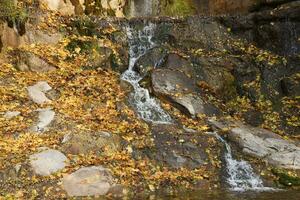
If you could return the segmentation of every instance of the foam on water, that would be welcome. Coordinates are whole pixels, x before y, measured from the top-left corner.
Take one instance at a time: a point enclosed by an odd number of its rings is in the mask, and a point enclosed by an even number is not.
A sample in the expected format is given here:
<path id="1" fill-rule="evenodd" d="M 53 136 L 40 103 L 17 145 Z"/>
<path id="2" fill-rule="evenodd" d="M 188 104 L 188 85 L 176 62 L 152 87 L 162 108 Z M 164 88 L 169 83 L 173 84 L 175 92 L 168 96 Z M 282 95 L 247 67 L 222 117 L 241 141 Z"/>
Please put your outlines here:
<path id="1" fill-rule="evenodd" d="M 216 137 L 217 139 L 223 143 L 224 143 L 226 150 L 225 154 L 226 168 L 227 176 L 226 180 L 229 185 L 231 190 L 236 191 L 242 191 L 240 192 L 252 190 L 261 191 L 266 191 L 275 190 L 274 188 L 266 187 L 264 187 L 262 179 L 256 174 L 251 166 L 247 161 L 234 159 L 232 153 L 230 145 L 219 135 L 217 133 L 213 133 Z"/>
<path id="2" fill-rule="evenodd" d="M 155 43 L 152 40 L 154 34 L 155 24 L 149 23 L 141 30 L 135 30 L 131 27 L 127 27 L 127 34 L 129 42 L 129 65 L 128 69 L 122 74 L 121 79 L 126 81 L 130 83 L 133 87 L 134 91 L 131 95 L 132 104 L 135 108 L 139 116 L 143 119 L 149 122 L 160 123 L 171 123 L 172 119 L 168 113 L 162 109 L 159 103 L 155 98 L 151 97 L 148 90 L 140 86 L 139 82 L 143 77 L 133 70 L 135 64 L 138 58 L 145 54 L 151 48 L 155 47 Z"/>

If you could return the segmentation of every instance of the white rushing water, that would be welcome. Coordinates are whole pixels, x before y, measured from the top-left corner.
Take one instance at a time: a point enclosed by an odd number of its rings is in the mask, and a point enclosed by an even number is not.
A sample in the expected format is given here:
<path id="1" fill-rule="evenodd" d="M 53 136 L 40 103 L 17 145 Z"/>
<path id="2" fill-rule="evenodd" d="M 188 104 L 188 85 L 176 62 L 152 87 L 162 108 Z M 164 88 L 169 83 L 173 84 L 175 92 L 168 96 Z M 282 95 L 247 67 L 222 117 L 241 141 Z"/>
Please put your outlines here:
<path id="1" fill-rule="evenodd" d="M 256 174 L 251 166 L 247 161 L 234 159 L 232 153 L 230 145 L 219 135 L 217 133 L 213 133 L 219 141 L 221 141 L 225 146 L 226 150 L 225 154 L 226 168 L 227 178 L 226 180 L 229 185 L 231 190 L 236 191 L 246 191 L 250 190 L 263 191 L 275 190 L 272 188 L 268 187 L 264 187 L 263 182 L 260 177 Z"/>
<path id="2" fill-rule="evenodd" d="M 151 16 L 153 13 L 153 0 L 131 0 L 130 3 L 130 16 L 133 17 L 142 17 Z"/>
<path id="3" fill-rule="evenodd" d="M 135 108 L 139 116 L 143 119 L 149 122 L 160 123 L 171 123 L 172 119 L 168 113 L 162 109 L 159 103 L 155 98 L 151 97 L 148 90 L 140 86 L 139 82 L 143 77 L 133 70 L 135 64 L 138 58 L 146 53 L 147 51 L 155 46 L 155 44 L 152 40 L 154 33 L 155 25 L 151 23 L 147 24 L 142 30 L 136 30 L 131 27 L 127 27 L 127 34 L 129 42 L 129 65 L 128 69 L 122 74 L 121 79 L 126 81 L 130 83 L 133 87 L 134 91 L 131 95 L 131 103 Z"/>

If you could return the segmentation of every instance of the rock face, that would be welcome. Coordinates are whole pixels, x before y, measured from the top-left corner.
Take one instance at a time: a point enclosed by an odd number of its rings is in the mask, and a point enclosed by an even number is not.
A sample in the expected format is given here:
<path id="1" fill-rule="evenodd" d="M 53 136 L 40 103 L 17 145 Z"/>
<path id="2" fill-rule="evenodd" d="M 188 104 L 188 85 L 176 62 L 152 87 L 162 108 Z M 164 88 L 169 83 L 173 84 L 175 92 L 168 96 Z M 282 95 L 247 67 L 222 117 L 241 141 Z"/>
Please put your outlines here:
<path id="1" fill-rule="evenodd" d="M 285 140 L 279 136 L 274 133 L 264 129 L 244 125 L 240 122 L 231 122 L 226 124 L 218 122 L 211 120 L 212 124 L 217 127 L 222 129 L 225 128 L 229 128 L 228 136 L 229 140 L 237 144 L 243 151 L 243 153 L 259 158 L 263 160 L 268 164 L 273 165 L 277 167 L 289 169 L 300 169 L 300 147 L 292 142 Z"/>
<path id="2" fill-rule="evenodd" d="M 268 9 L 257 12 L 255 12 L 250 15 L 239 17 L 233 17 L 221 20 L 224 25 L 230 27 L 233 33 L 237 34 L 247 39 L 251 42 L 262 48 L 270 50 L 278 54 L 287 56 L 290 55 L 295 55 L 299 54 L 300 49 L 300 45 L 298 41 L 298 37 L 300 33 L 299 22 L 300 14 L 300 1 L 269 1 L 272 3 L 264 5 L 274 5 L 270 7 L 273 9 Z"/>
<path id="3" fill-rule="evenodd" d="M 5 23 L 1 25 L 0 26 L 0 37 L 2 45 L 4 48 L 9 47 L 16 48 L 23 45 L 28 44 L 38 43 L 45 44 L 54 44 L 58 43 L 61 38 L 62 40 L 62 34 L 58 32 L 50 34 L 44 31 L 39 30 L 38 31 L 34 25 L 25 24 L 25 33 L 21 35 L 18 30 L 14 27 L 10 27 Z"/>
<path id="4" fill-rule="evenodd" d="M 162 69 L 156 70 L 152 73 L 152 87 L 155 94 L 160 97 L 164 98 L 168 101 L 172 103 L 180 109 L 186 113 L 195 116 L 199 114 L 203 114 L 210 115 L 218 114 L 218 110 L 213 106 L 205 102 L 202 98 L 200 94 L 200 90 L 193 81 L 194 80 L 189 79 L 186 75 L 180 72 L 167 69 Z"/>
<path id="5" fill-rule="evenodd" d="M 29 97 L 30 97 L 35 103 L 40 104 L 46 103 L 51 101 L 46 97 L 45 92 L 46 92 L 52 89 L 48 84 L 47 82 L 41 81 L 32 86 L 30 86 L 27 88 Z"/>
<path id="6" fill-rule="evenodd" d="M 42 176 L 46 176 L 51 175 L 51 174 L 63 169 L 67 164 L 68 160 L 66 156 L 60 152 L 59 151 L 46 148 L 43 149 L 46 149 L 39 153 L 34 154 L 30 156 L 30 164 L 35 174 L 41 175 Z"/>
<path id="7" fill-rule="evenodd" d="M 109 190 L 113 184 L 113 178 L 110 173 L 107 169 L 101 166 L 94 166 L 92 167 L 88 167 L 82 168 L 71 174 L 64 177 L 62 181 L 63 188 L 65 189 L 69 197 L 70 196 L 90 196 L 103 195 L 107 194 Z"/>
<path id="8" fill-rule="evenodd" d="M 127 16 L 133 17 L 144 16 L 166 16 L 180 16 L 200 14 L 201 15 L 211 15 L 234 14 L 243 14 L 251 12 L 258 10 L 268 10 L 285 3 L 289 2 L 293 2 L 293 0 L 188 0 L 190 1 L 182 0 L 176 0 L 172 1 L 164 0 L 129 0 L 128 5 L 127 11 Z"/>
<path id="9" fill-rule="evenodd" d="M 208 148 L 214 148 L 215 155 L 219 155 L 217 154 L 220 153 L 221 146 L 218 145 L 218 141 L 212 136 L 206 135 L 193 131 L 185 130 L 180 128 L 175 125 L 164 125 L 162 124 L 153 126 L 151 131 L 154 139 L 155 146 L 153 150 L 145 150 L 142 154 L 147 156 L 151 159 L 155 160 L 162 164 L 165 164 L 171 168 L 176 169 L 183 167 L 190 169 L 198 168 L 202 166 L 209 165 L 209 156 L 207 152 Z M 134 152 L 135 156 L 139 158 L 139 153 Z"/>
<path id="10" fill-rule="evenodd" d="M 76 154 L 86 154 L 90 152 L 94 152 L 98 155 L 111 155 L 121 150 L 122 149 L 121 142 L 121 138 L 116 135 L 111 134 L 106 132 L 100 132 L 96 133 L 90 133 L 72 134 L 67 136 L 67 138 L 64 142 L 63 147 L 65 153 L 78 155 Z"/>

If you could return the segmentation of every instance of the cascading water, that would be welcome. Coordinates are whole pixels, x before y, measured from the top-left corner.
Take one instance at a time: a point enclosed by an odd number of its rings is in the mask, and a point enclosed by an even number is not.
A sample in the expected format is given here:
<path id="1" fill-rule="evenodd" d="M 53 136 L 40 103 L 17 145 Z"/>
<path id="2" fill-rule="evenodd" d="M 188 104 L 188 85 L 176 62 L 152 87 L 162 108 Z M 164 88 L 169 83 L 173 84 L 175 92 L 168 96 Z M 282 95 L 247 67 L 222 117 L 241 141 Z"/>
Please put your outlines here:
<path id="1" fill-rule="evenodd" d="M 142 17 L 149 16 L 153 15 L 153 0 L 138 0 L 140 1 L 135 0 L 131 0 L 130 3 L 130 16 L 133 17 L 139 17 L 144 16 Z"/>
<path id="2" fill-rule="evenodd" d="M 160 123 L 171 123 L 172 119 L 168 113 L 162 109 L 159 103 L 156 99 L 151 97 L 148 90 L 140 86 L 139 82 L 143 77 L 133 70 L 136 61 L 150 49 L 157 45 L 152 41 L 153 35 L 154 37 L 155 24 L 149 23 L 144 28 L 140 30 L 136 30 L 131 27 L 127 27 L 127 33 L 129 44 L 129 56 L 130 56 L 128 69 L 122 74 L 121 78 L 126 81 L 130 83 L 133 87 L 134 91 L 131 95 L 131 103 L 135 108 L 139 116 L 143 119 L 149 122 Z M 260 191 L 273 190 L 272 188 L 264 187 L 263 182 L 259 176 L 254 173 L 253 169 L 249 163 L 243 160 L 239 161 L 233 158 L 231 148 L 229 144 L 220 136 L 216 133 L 213 133 L 217 139 L 224 143 L 226 149 L 225 158 L 227 175 L 228 173 L 227 182 L 233 191 L 239 191 L 256 190 Z"/>
<path id="3" fill-rule="evenodd" d="M 219 141 L 220 141 L 225 145 L 226 151 L 225 155 L 226 167 L 226 171 L 228 176 L 226 180 L 227 182 L 230 186 L 232 191 L 242 191 L 255 190 L 262 191 L 273 190 L 273 188 L 268 187 L 264 187 L 263 182 L 259 176 L 254 172 L 252 167 L 251 166 L 247 161 L 241 160 L 235 160 L 232 155 L 231 147 L 230 146 L 221 136 L 216 133 L 213 133 Z"/>
<path id="4" fill-rule="evenodd" d="M 155 98 L 151 97 L 147 89 L 143 88 L 139 85 L 139 81 L 143 79 L 138 73 L 133 70 L 135 64 L 138 58 L 146 53 L 147 51 L 155 46 L 155 44 L 152 40 L 154 33 L 155 25 L 151 23 L 147 24 L 142 30 L 135 30 L 131 27 L 127 27 L 127 35 L 129 43 L 129 65 L 128 69 L 122 74 L 121 79 L 127 81 L 132 85 L 134 90 L 132 94 L 131 93 L 132 104 L 141 118 L 149 122 L 160 123 L 171 123 L 172 119 L 168 113 L 162 109 L 159 103 Z"/>

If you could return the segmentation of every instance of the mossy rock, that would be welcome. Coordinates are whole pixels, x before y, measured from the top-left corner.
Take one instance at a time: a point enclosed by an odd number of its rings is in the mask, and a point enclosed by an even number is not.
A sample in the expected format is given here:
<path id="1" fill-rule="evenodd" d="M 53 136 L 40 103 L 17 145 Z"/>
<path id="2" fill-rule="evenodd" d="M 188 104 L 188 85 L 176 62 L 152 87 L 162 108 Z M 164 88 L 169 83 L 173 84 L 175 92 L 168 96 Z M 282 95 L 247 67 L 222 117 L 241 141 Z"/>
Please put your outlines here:
<path id="1" fill-rule="evenodd" d="M 289 175 L 287 172 L 280 170 L 276 169 L 272 169 L 272 173 L 276 176 L 278 177 L 278 183 L 285 186 L 292 187 L 290 186 L 295 186 L 299 187 L 300 185 L 300 177 L 296 176 Z"/>
<path id="2" fill-rule="evenodd" d="M 169 16 L 183 16 L 194 15 L 196 12 L 196 10 L 191 0 L 170 0 L 166 5 L 166 7 L 162 9 L 164 10 L 163 14 Z"/>
<path id="3" fill-rule="evenodd" d="M 89 36 L 99 35 L 99 32 L 97 31 L 97 27 L 95 23 L 88 17 L 82 17 L 75 19 L 72 25 L 71 23 L 71 27 L 76 27 L 77 30 L 80 35 Z"/>

